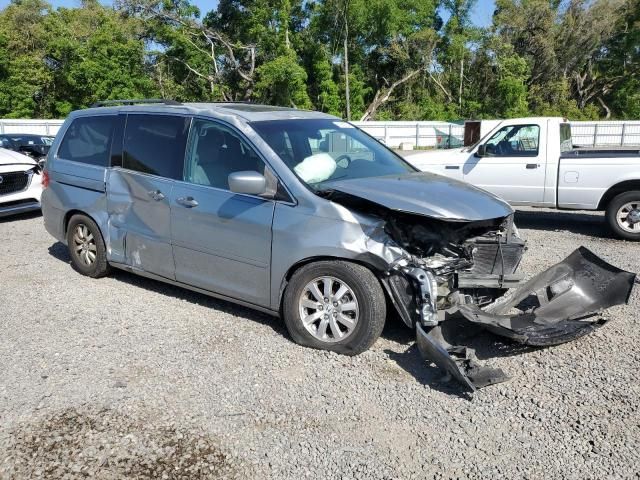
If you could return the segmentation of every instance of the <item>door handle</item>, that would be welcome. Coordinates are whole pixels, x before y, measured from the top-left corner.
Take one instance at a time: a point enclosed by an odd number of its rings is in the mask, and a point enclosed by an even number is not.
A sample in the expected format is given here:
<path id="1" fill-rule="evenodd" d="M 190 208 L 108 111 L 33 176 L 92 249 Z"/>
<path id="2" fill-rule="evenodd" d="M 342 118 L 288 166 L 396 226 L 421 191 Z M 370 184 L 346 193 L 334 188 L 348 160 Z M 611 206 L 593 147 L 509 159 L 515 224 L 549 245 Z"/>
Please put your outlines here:
<path id="1" fill-rule="evenodd" d="M 177 199 L 176 198 L 176 202 L 185 207 L 190 208 L 197 207 L 198 203 L 193 197 L 189 196 L 187 197 L 181 197 Z"/>
<path id="2" fill-rule="evenodd" d="M 458 169 L 461 168 L 457 165 L 447 165 L 446 164 L 445 169 Z"/>
<path id="3" fill-rule="evenodd" d="M 526 169 L 535 169 L 539 167 L 541 165 L 537 164 L 526 164 Z"/>
<path id="4" fill-rule="evenodd" d="M 164 199 L 165 197 L 163 193 L 159 190 L 152 190 L 147 192 L 150 197 L 154 200 L 159 201 Z"/>

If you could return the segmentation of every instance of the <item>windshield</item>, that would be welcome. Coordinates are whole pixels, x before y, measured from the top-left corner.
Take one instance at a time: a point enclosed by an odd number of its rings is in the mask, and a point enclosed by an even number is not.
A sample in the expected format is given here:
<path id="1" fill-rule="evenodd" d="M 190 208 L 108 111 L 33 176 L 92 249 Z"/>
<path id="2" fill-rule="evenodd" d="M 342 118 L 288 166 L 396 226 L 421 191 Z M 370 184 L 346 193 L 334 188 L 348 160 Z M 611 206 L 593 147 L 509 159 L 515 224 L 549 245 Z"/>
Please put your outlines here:
<path id="1" fill-rule="evenodd" d="M 324 182 L 339 180 L 399 174 L 416 171 L 416 170 L 373 138 L 346 122 L 328 119 L 301 119 L 252 122 L 252 126 L 289 168 L 295 172 L 300 179 L 315 190 L 322 190 Z"/>

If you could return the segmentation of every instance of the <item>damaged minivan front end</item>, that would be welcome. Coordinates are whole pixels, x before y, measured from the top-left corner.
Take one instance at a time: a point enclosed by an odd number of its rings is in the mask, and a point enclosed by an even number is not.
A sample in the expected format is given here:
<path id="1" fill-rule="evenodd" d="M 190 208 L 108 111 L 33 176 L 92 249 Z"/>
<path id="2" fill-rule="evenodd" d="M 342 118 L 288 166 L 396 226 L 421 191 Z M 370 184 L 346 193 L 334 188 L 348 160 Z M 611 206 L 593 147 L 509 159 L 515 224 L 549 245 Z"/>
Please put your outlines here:
<path id="1" fill-rule="evenodd" d="M 514 214 L 510 206 L 495 196 L 467 184 L 428 173 L 411 174 L 331 182 L 326 184 L 320 195 L 351 210 L 377 218 L 380 222 L 365 232 L 368 251 L 385 260 L 386 266 L 380 276 L 389 297 L 403 321 L 416 331 L 416 341 L 422 355 L 470 390 L 506 380 L 507 376 L 500 370 L 481 367 L 468 345 L 469 333 L 480 327 L 523 344 L 538 346 L 557 345 L 583 336 L 604 323 L 599 314 L 604 309 L 628 301 L 636 275 L 612 266 L 582 246 L 564 260 L 527 281 L 516 272 L 527 246 L 513 223 Z"/>

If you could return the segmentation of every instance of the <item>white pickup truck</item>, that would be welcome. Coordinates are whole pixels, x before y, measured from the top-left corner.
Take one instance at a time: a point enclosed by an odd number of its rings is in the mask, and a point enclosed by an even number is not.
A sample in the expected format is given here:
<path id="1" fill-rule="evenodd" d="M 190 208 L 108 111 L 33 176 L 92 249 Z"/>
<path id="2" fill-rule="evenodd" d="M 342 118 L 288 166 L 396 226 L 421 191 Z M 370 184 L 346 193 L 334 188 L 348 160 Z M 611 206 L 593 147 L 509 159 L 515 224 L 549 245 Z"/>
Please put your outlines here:
<path id="1" fill-rule="evenodd" d="M 531 206 L 564 209 L 605 210 L 607 220 L 615 234 L 624 239 L 640 241 L 640 147 L 611 149 L 573 148 L 570 126 L 566 119 L 541 117 L 503 120 L 473 146 L 444 151 L 440 150 L 402 152 L 407 161 L 423 171 L 430 171 L 472 183 L 498 195 L 515 206 Z"/>

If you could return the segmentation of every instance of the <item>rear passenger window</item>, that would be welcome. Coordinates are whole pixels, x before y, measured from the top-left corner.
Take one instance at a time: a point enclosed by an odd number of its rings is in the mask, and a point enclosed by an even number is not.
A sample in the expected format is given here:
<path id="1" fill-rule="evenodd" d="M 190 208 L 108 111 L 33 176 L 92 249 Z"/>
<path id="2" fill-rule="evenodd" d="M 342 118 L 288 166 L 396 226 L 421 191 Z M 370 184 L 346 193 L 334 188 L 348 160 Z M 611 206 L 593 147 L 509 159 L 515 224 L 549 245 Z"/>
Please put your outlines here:
<path id="1" fill-rule="evenodd" d="M 112 136 L 116 115 L 111 115 L 107 116 L 80 117 L 73 120 L 66 132 L 56 155 L 60 158 L 97 166 L 107 166 L 109 163 L 109 155 Z"/>
<path id="2" fill-rule="evenodd" d="M 131 170 L 160 176 L 172 179 L 182 179 L 184 156 L 190 119 L 186 117 L 162 115 L 134 115 L 130 114 L 127 118 L 124 140 L 123 167 Z"/>

